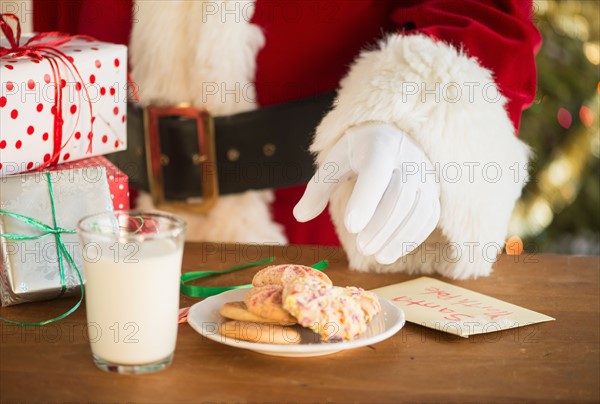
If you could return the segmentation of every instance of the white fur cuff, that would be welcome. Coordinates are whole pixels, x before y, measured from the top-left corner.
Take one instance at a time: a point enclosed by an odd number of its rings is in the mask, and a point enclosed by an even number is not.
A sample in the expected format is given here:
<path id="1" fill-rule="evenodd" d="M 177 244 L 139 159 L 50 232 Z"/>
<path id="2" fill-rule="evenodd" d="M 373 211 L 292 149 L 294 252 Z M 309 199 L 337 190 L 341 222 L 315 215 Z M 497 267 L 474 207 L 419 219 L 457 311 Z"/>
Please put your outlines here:
<path id="1" fill-rule="evenodd" d="M 418 248 L 392 265 L 380 266 L 373 258 L 360 255 L 355 247 L 355 236 L 348 233 L 343 224 L 344 209 L 353 187 L 353 183 L 341 184 L 332 197 L 330 211 L 342 243 L 348 254 L 351 266 L 360 270 L 391 271 L 403 270 L 425 273 L 437 272 L 455 279 L 488 275 L 498 253 L 502 250 L 510 216 L 526 180 L 526 167 L 530 153 L 527 145 L 515 137 L 514 129 L 505 109 L 506 99 L 500 94 L 490 71 L 480 66 L 477 61 L 451 46 L 422 35 L 392 35 L 380 43 L 380 49 L 362 52 L 342 82 L 334 108 L 319 125 L 311 150 L 317 154 L 317 162 L 322 162 L 329 151 L 349 127 L 368 121 L 380 121 L 393 124 L 413 138 L 435 166 L 435 174 L 415 167 L 413 175 L 436 175 L 439 181 L 441 200 L 441 215 L 437 230 Z M 407 249 L 416 248 L 407 241 Z"/>

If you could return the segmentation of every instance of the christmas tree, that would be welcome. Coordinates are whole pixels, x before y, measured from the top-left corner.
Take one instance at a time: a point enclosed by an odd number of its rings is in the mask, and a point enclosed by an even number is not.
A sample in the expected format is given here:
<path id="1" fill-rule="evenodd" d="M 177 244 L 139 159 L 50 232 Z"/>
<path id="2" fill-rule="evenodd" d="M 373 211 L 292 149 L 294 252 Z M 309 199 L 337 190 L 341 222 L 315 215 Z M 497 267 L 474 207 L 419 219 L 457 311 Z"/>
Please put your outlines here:
<path id="1" fill-rule="evenodd" d="M 600 56 L 600 2 L 593 0 L 574 1 L 570 0 L 542 0 L 534 3 L 535 21 L 544 41 L 537 58 L 538 74 L 538 84 L 536 101 L 531 108 L 524 112 L 519 136 L 532 147 L 535 153 L 530 170 L 530 181 L 516 207 L 509 231 L 522 237 L 527 251 L 534 252 L 538 251 L 586 254 L 600 254 L 600 132 L 599 128 Z"/>

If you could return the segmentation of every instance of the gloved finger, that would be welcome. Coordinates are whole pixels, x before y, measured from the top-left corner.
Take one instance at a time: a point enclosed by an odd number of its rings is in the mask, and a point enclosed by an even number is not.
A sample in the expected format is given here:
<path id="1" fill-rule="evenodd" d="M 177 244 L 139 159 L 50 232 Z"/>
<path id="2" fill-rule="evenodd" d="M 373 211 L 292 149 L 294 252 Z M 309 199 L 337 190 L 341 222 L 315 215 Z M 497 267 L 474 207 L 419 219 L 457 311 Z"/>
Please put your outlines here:
<path id="1" fill-rule="evenodd" d="M 402 183 L 401 179 L 402 175 L 399 170 L 394 170 L 391 180 L 373 217 L 364 230 L 360 232 L 357 238 L 357 246 L 361 254 L 368 256 L 372 255 L 379 251 L 389 239 L 397 228 L 409 217 L 416 206 L 417 191 L 417 184 L 411 181 Z"/>
<path id="2" fill-rule="evenodd" d="M 428 210 L 425 204 L 422 207 L 421 216 L 424 217 L 429 214 L 428 219 L 424 221 L 419 231 L 417 232 L 416 239 L 421 240 L 417 244 L 421 244 L 433 231 L 437 226 L 439 222 L 441 211 L 440 201 L 435 187 L 431 183 L 430 186 L 422 189 L 422 201 L 431 201 Z"/>
<path id="3" fill-rule="evenodd" d="M 344 218 L 346 229 L 351 233 L 358 233 L 362 231 L 371 220 L 390 182 L 394 169 L 394 161 L 388 150 L 386 150 L 386 144 L 379 144 L 371 145 L 371 150 L 366 150 L 362 151 L 354 150 L 355 153 L 363 152 L 367 157 L 362 157 L 359 167 L 357 167 L 358 177 L 352 193 L 347 204 Z M 351 160 L 351 164 L 356 163 Z"/>
<path id="4" fill-rule="evenodd" d="M 407 219 L 405 223 L 398 228 L 380 251 L 375 254 L 376 261 L 382 264 L 391 264 L 403 256 L 409 253 L 418 247 L 432 232 L 437 224 L 440 212 L 436 210 L 434 202 L 426 205 L 420 204 L 413 214 Z"/>
<path id="5" fill-rule="evenodd" d="M 295 206 L 293 210 L 294 217 L 300 222 L 306 222 L 318 216 L 326 207 L 331 194 L 335 188 L 351 174 L 350 164 L 348 158 L 348 146 L 346 138 L 342 138 L 332 149 L 327 156 L 324 164 L 320 165 L 309 182 L 302 197 Z"/>
<path id="6" fill-rule="evenodd" d="M 432 206 L 430 209 L 431 214 L 427 220 L 423 221 L 422 225 L 416 233 L 416 238 L 418 246 L 425 241 L 431 234 L 435 229 L 439 223 L 440 209 L 439 201 L 435 200 L 432 204 Z"/>

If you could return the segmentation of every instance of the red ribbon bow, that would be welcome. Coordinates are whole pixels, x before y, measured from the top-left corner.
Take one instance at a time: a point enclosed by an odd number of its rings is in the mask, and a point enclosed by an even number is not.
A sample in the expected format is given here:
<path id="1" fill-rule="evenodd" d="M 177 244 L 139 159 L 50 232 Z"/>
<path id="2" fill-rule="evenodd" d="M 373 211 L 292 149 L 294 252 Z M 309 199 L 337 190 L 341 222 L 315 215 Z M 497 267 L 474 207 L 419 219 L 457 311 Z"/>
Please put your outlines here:
<path id="1" fill-rule="evenodd" d="M 62 103 L 63 89 L 67 83 L 62 79 L 59 67 L 61 63 L 72 76 L 80 80 L 81 86 L 85 93 L 90 114 L 90 131 L 88 137 L 89 142 L 87 152 L 92 153 L 93 122 L 94 120 L 91 100 L 83 79 L 74 63 L 73 58 L 63 53 L 58 47 L 74 39 L 84 39 L 90 41 L 96 41 L 96 39 L 88 36 L 78 35 L 70 35 L 59 32 L 46 32 L 35 35 L 22 45 L 20 45 L 21 29 L 19 18 L 11 13 L 0 14 L 0 29 L 9 42 L 10 47 L 0 47 L 0 57 L 8 56 L 15 57 L 29 57 L 38 61 L 47 60 L 52 70 L 52 77 L 54 88 L 54 103 L 53 112 L 54 116 L 53 133 L 53 153 L 50 158 L 34 170 L 40 171 L 49 166 L 57 164 L 61 152 L 73 136 L 75 129 L 69 136 L 63 146 L 63 126 Z M 12 20 L 16 22 L 16 37 L 13 30 L 6 20 Z M 48 38 L 55 38 L 57 39 L 42 41 Z M 79 107 L 77 117 L 79 121 Z"/>

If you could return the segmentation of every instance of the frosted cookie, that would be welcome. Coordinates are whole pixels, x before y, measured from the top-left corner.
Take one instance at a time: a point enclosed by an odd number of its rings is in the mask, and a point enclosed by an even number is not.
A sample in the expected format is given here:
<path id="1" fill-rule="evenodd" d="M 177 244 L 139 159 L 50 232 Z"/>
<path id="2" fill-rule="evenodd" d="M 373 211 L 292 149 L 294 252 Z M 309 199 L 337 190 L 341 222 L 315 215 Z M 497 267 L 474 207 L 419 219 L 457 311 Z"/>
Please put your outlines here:
<path id="1" fill-rule="evenodd" d="M 282 325 L 292 325 L 296 323 L 295 321 L 291 322 L 281 322 L 261 317 L 249 311 L 245 303 L 240 301 L 236 302 L 228 302 L 224 304 L 220 307 L 219 313 L 224 317 L 228 319 L 242 321 L 261 323 L 268 323 Z"/>
<path id="2" fill-rule="evenodd" d="M 299 344 L 301 339 L 300 333 L 294 327 L 286 327 L 272 324 L 238 321 L 228 321 L 221 324 L 219 328 L 219 333 L 228 338 L 260 343 L 281 344 Z"/>
<path id="3" fill-rule="evenodd" d="M 313 268 L 301 265 L 287 264 L 282 265 L 276 265 L 267 267 L 256 273 L 252 281 L 253 286 L 258 287 L 268 285 L 283 285 L 292 281 L 296 278 L 303 277 L 309 277 L 316 278 L 329 285 L 332 285 L 332 282 L 326 274 Z"/>
<path id="4" fill-rule="evenodd" d="M 352 297 L 358 300 L 365 315 L 366 321 L 368 322 L 377 314 L 381 311 L 381 306 L 378 298 L 376 294 L 372 292 L 363 290 L 365 289 L 350 286 L 345 289 L 350 293 Z"/>
<path id="5" fill-rule="evenodd" d="M 359 299 L 353 297 L 352 293 L 344 288 L 326 285 L 317 280 L 309 278 L 298 278 L 283 287 L 283 307 L 295 317 L 300 325 L 307 327 L 320 335 L 321 339 L 325 341 L 338 340 L 350 340 L 365 331 L 367 327 L 367 321 Z"/>
<path id="6" fill-rule="evenodd" d="M 250 312 L 258 316 L 275 322 L 286 323 L 295 323 L 296 319 L 286 310 L 283 308 L 282 295 L 283 287 L 278 285 L 269 285 L 251 288 L 244 298 L 244 302 Z"/>

